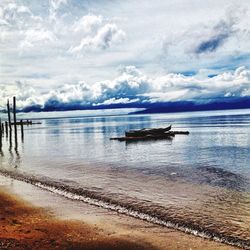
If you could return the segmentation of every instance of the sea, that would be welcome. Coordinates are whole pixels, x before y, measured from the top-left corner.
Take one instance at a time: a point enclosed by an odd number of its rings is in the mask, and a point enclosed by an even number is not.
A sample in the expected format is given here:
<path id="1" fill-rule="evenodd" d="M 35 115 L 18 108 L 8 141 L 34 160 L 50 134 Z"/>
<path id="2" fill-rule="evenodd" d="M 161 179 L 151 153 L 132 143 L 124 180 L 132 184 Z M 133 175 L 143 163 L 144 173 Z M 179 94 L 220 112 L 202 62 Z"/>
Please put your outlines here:
<path id="1" fill-rule="evenodd" d="M 132 110 L 83 111 L 18 114 L 18 119 L 32 119 L 40 124 L 25 125 L 23 139 L 18 125 L 18 138 L 15 142 L 13 130 L 11 135 L 4 132 L 2 140 L 2 148 L 0 152 L 0 174 L 10 178 L 26 182 L 70 199 L 88 203 L 157 224 L 244 248 L 250 250 L 250 109 L 237 110 L 211 111 L 156 114 L 128 114 Z M 164 140 L 160 140 L 121 142 L 109 138 L 124 136 L 125 131 L 136 129 L 166 127 L 172 124 L 172 130 L 189 131 L 190 135 L 180 135 Z"/>

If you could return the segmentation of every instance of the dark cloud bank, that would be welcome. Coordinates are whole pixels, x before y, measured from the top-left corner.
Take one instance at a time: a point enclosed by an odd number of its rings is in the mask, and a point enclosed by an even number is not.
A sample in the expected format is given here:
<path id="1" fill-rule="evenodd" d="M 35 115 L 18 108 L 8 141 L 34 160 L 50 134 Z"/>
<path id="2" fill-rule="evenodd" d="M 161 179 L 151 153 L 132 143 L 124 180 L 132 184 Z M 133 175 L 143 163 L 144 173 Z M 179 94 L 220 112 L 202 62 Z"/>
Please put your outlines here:
<path id="1" fill-rule="evenodd" d="M 108 109 L 131 108 L 143 108 L 145 109 L 134 113 L 163 113 L 178 112 L 197 111 L 216 110 L 231 109 L 235 109 L 250 108 L 250 97 L 246 98 L 239 98 L 231 99 L 231 98 L 204 103 L 197 103 L 193 101 L 187 101 L 165 102 L 161 102 L 155 103 L 145 102 L 143 103 L 139 102 L 124 104 L 115 104 L 95 106 L 89 105 L 82 105 L 78 102 L 66 103 L 61 103 L 57 101 L 50 100 L 43 106 L 39 105 L 35 105 L 29 106 L 18 111 L 23 112 L 40 112 L 59 111 L 82 110 L 93 110 Z"/>

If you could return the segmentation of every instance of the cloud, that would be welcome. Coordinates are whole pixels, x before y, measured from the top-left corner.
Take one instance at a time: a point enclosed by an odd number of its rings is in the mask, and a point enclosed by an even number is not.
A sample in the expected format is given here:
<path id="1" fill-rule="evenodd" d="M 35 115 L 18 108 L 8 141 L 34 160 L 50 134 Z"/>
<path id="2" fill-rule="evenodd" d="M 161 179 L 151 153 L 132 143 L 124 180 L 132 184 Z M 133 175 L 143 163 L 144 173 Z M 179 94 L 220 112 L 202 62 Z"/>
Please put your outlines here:
<path id="1" fill-rule="evenodd" d="M 220 35 L 210 38 L 210 39 L 200 43 L 196 49 L 195 48 L 195 53 L 199 54 L 208 52 L 212 52 L 219 48 L 223 43 L 229 36 L 228 34 L 218 34 Z"/>
<path id="2" fill-rule="evenodd" d="M 127 66 L 121 71 L 119 76 L 112 80 L 97 82 L 91 85 L 84 82 L 80 82 L 76 84 L 66 84 L 53 90 L 41 93 L 28 85 L 18 82 L 10 88 L 2 87 L 1 92 L 0 99 L 3 100 L 8 96 L 16 94 L 19 108 L 25 108 L 38 105 L 42 109 L 49 110 L 53 109 L 58 110 L 65 108 L 70 109 L 75 109 L 88 108 L 102 106 L 120 105 L 119 107 L 135 106 L 153 103 L 163 103 L 170 102 L 174 103 L 191 101 L 195 103 L 203 104 L 216 102 L 223 99 L 232 100 L 250 97 L 250 70 L 244 67 L 241 67 L 232 72 L 225 72 L 211 78 L 207 77 L 199 80 L 196 76 L 185 76 L 181 74 L 171 73 L 156 77 L 150 77 L 144 74 L 134 66 Z"/>
<path id="3" fill-rule="evenodd" d="M 212 15 L 209 20 L 196 22 L 191 25 L 189 25 L 185 28 L 173 30 L 163 37 L 162 48 L 159 57 L 164 68 L 171 68 L 177 71 L 188 71 L 192 70 L 195 68 L 199 69 L 204 68 L 211 69 L 217 67 L 229 67 L 229 65 L 235 67 L 239 66 L 238 61 L 233 58 L 245 53 L 249 47 L 246 42 L 250 37 L 249 29 L 244 20 L 249 18 L 250 13 L 248 8 L 236 6 L 229 6 L 222 15 L 214 17 Z M 189 65 L 188 70 L 187 70 L 187 65 Z"/>
<path id="4" fill-rule="evenodd" d="M 66 4 L 67 4 L 67 0 L 52 0 L 50 1 L 52 8 L 54 8 L 56 11 L 61 5 Z"/>
<path id="5" fill-rule="evenodd" d="M 104 105 L 102 106 L 106 105 L 105 106 L 117 104 L 129 104 L 139 102 L 139 100 L 137 97 L 136 99 L 122 98 L 116 99 L 118 98 L 110 98 L 112 99 L 106 100 L 102 103 L 95 104 L 94 106 L 99 106 Z"/>
<path id="6" fill-rule="evenodd" d="M 14 3 L 8 3 L 8 4 L 1 7 L 0 5 L 0 22 L 2 27 L 5 26 L 5 28 L 17 28 L 19 29 L 26 24 L 27 21 L 33 21 L 30 19 L 36 19 L 36 18 L 32 13 L 30 9 L 26 6 L 22 5 L 18 5 Z"/>
<path id="7" fill-rule="evenodd" d="M 117 25 L 113 23 L 108 23 L 104 24 L 103 16 L 88 15 L 81 18 L 78 22 L 73 25 L 73 31 L 76 32 L 82 31 L 85 35 L 81 40 L 80 44 L 71 47 L 68 51 L 72 54 L 76 54 L 83 51 L 90 50 L 94 50 L 99 49 L 104 50 L 108 48 L 113 44 L 121 42 L 125 37 L 125 32 L 117 27 Z"/>
<path id="8" fill-rule="evenodd" d="M 14 3 L 10 3 L 5 6 L 1 8 L 0 15 L 0 30 L 2 41 L 6 43 L 6 46 L 8 46 L 15 43 L 15 47 L 14 49 L 20 49 L 21 51 L 24 49 L 33 47 L 37 42 L 40 46 L 42 42 L 46 43 L 55 39 L 54 35 L 48 30 L 42 27 L 42 18 L 33 14 L 30 9 L 26 6 L 22 5 L 18 5 Z M 19 44 L 17 47 L 16 45 Z"/>
<path id="9" fill-rule="evenodd" d="M 214 52 L 215 51 L 225 43 L 227 39 L 228 39 L 237 31 L 234 27 L 236 23 L 236 19 L 231 17 L 226 20 L 222 20 L 216 25 L 215 25 L 209 33 L 207 38 L 199 43 L 194 50 L 195 53 L 198 54 Z"/>
<path id="10" fill-rule="evenodd" d="M 62 5 L 66 5 L 67 4 L 67 0 L 50 0 L 49 16 L 49 20 L 52 22 L 56 22 L 57 20 L 57 13 L 59 9 Z"/>
<path id="11" fill-rule="evenodd" d="M 24 39 L 20 42 L 19 46 L 21 50 L 28 49 L 35 46 L 36 45 L 50 43 L 55 42 L 57 38 L 56 37 L 52 32 L 48 30 L 38 29 L 30 29 L 24 32 Z"/>
<path id="12" fill-rule="evenodd" d="M 103 17 L 99 15 L 100 16 L 92 15 L 91 13 L 80 18 L 79 20 L 75 21 L 72 28 L 74 33 L 81 32 L 91 33 L 94 32 L 103 22 Z"/>
<path id="13" fill-rule="evenodd" d="M 73 23 L 69 22 L 66 23 L 64 19 L 64 15 L 59 12 L 62 6 L 68 4 L 67 0 L 50 0 L 49 5 L 49 12 L 48 16 L 43 18 L 32 13 L 32 11 L 27 6 L 14 3 L 10 3 L 2 7 L 0 5 L 0 29 L 1 33 L 0 38 L 7 41 L 13 39 L 13 44 L 15 41 L 19 44 L 18 49 L 21 54 L 26 53 L 32 48 L 32 51 L 41 54 L 41 45 L 45 50 L 59 48 L 62 53 L 68 51 L 73 54 L 97 49 L 102 50 L 109 48 L 112 44 L 116 44 L 122 41 L 125 36 L 125 32 L 114 23 L 104 19 L 104 17 L 100 15 L 87 14 L 76 20 Z"/>
<path id="14" fill-rule="evenodd" d="M 13 84 L 18 81 L 28 84 L 37 91 L 41 89 L 45 91 L 56 89 L 60 85 L 67 83 L 76 84 L 83 81 L 90 86 L 97 86 L 97 82 L 107 83 L 102 79 L 114 79 L 117 75 L 117 68 L 129 65 L 134 65 L 139 68 L 144 78 L 155 78 L 160 74 L 163 82 L 170 71 L 171 72 L 194 75 L 198 72 L 200 76 L 195 76 L 197 81 L 203 78 L 200 73 L 203 69 L 211 75 L 219 74 L 226 70 L 230 71 L 242 65 L 250 66 L 249 54 L 250 48 L 250 32 L 249 25 L 250 9 L 247 1 L 222 0 L 215 3 L 208 1 L 202 3 L 198 0 L 194 0 L 192 5 L 182 1 L 167 1 L 155 0 L 154 2 L 147 0 L 145 4 L 128 1 L 97 1 L 78 1 L 54 0 L 40 1 L 18 0 L 0 0 L 0 82 Z M 182 92 L 178 90 L 173 91 L 173 99 L 177 96 L 181 99 Z M 155 94 L 153 98 L 158 98 L 158 90 L 154 90 Z M 227 8 L 232 10 L 233 14 L 228 14 Z M 168 99 L 166 92 L 161 98 Z M 193 86 L 196 92 L 200 90 L 197 86 Z M 143 96 L 153 92 L 145 91 Z M 131 73 L 125 73 L 131 77 Z M 116 97 L 119 99 L 128 97 Z M 206 15 L 209 9 L 210 14 Z"/>

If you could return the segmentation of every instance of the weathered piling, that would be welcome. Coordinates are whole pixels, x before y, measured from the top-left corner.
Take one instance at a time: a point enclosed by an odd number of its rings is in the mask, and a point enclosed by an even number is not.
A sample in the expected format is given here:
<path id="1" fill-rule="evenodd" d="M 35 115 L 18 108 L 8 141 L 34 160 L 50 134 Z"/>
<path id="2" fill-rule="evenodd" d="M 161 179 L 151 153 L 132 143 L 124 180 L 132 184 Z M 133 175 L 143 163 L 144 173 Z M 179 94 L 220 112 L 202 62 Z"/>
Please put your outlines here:
<path id="1" fill-rule="evenodd" d="M 9 141 L 9 151 L 11 152 L 13 143 L 12 140 L 12 127 L 14 131 L 13 136 L 14 144 L 15 142 L 14 148 L 17 153 L 18 145 L 18 126 L 20 126 L 21 139 L 23 143 L 24 135 L 24 125 L 27 125 L 32 124 L 32 121 L 30 120 L 25 121 L 21 119 L 22 120 L 17 121 L 17 115 L 16 98 L 14 95 L 12 106 L 9 99 L 7 99 L 7 111 L 8 117 L 7 121 L 1 122 L 1 117 L 0 120 L 0 145 L 2 148 L 2 139 L 6 133 L 6 141 Z M 38 122 L 34 124 L 40 124 Z M 12 117 L 13 114 L 13 119 Z"/>
<path id="2" fill-rule="evenodd" d="M 5 127 L 6 137 L 8 137 L 8 123 L 9 122 L 5 121 Z"/>
<path id="3" fill-rule="evenodd" d="M 9 136 L 9 151 L 11 151 L 12 147 L 12 133 L 10 131 Z"/>
<path id="4" fill-rule="evenodd" d="M 9 131 L 11 134 L 12 130 L 11 123 L 11 118 L 10 109 L 9 98 L 7 101 L 7 105 L 8 117 Z"/>
<path id="5" fill-rule="evenodd" d="M 20 120 L 21 132 L 21 138 L 23 142 L 24 136 L 23 124 L 23 120 Z"/>
<path id="6" fill-rule="evenodd" d="M 2 126 L 1 117 L 0 120 L 0 149 L 2 149 Z"/>
<path id="7" fill-rule="evenodd" d="M 14 125 L 15 139 L 15 145 L 17 148 L 17 129 L 16 114 L 16 98 L 14 95 L 13 100 L 13 113 Z"/>

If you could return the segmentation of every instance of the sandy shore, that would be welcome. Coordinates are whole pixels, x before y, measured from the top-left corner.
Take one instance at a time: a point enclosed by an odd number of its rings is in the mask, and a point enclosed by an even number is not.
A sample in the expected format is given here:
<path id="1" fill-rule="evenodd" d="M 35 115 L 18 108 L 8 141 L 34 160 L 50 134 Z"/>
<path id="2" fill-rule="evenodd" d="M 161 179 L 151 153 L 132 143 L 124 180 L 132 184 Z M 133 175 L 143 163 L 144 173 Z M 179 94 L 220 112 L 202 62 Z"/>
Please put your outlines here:
<path id="1" fill-rule="evenodd" d="M 145 244 L 133 242 L 128 240 L 121 239 L 114 237 L 109 237 L 100 231 L 86 224 L 74 222 L 67 222 L 56 219 L 41 209 L 33 207 L 16 198 L 0 189 L 0 224 L 1 228 L 0 237 L 0 249 L 118 249 L 149 249 L 147 248 L 154 249 L 154 246 L 146 246 Z"/>
<path id="2" fill-rule="evenodd" d="M 0 249 L 86 249 L 115 249 L 119 250 L 126 249 L 189 249 L 216 249 L 237 249 L 226 245 L 197 237 L 142 221 L 102 209 L 83 204 L 74 203 L 63 199 L 54 195 L 40 190 L 36 191 L 38 195 L 37 201 L 33 198 L 34 203 L 30 203 L 29 199 L 17 197 L 17 193 L 13 187 L 13 181 L 10 186 L 5 184 L 0 186 Z M 77 207 L 76 211 L 81 211 L 81 218 L 68 216 L 67 210 L 70 206 Z M 43 207 L 49 201 L 53 200 L 55 204 Z M 30 193 L 26 192 L 26 198 L 30 197 Z M 73 209 L 69 211 L 73 214 Z"/>

